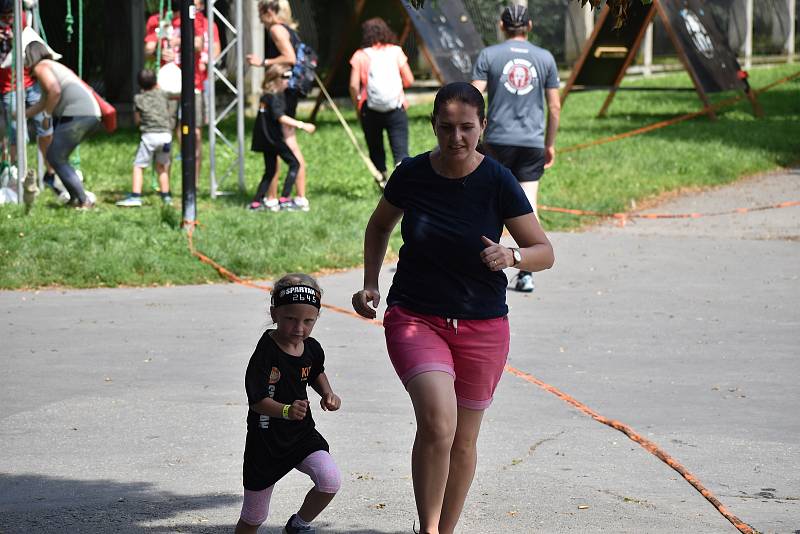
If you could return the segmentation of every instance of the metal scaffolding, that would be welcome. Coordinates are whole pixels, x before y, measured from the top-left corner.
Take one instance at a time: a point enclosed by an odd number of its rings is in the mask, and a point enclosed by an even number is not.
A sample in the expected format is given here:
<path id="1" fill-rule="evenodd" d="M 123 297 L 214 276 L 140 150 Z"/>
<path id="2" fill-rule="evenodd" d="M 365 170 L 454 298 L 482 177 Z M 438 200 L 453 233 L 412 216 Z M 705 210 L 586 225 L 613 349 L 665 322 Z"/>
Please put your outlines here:
<path id="1" fill-rule="evenodd" d="M 239 190 L 245 191 L 244 168 L 245 156 L 244 135 L 244 36 L 242 30 L 244 26 L 242 0 L 234 0 L 234 25 L 216 8 L 216 3 L 228 0 L 208 0 L 208 30 L 206 38 L 209 48 L 209 87 L 208 91 L 210 191 L 212 200 L 223 193 L 222 188 L 227 177 L 238 167 Z M 218 57 L 214 57 L 214 26 L 216 20 L 225 26 L 232 36 Z M 218 126 L 235 110 L 237 122 L 237 135 L 234 141 L 227 138 Z M 219 160 L 217 151 L 219 140 L 235 158 L 219 177 L 217 166 Z M 218 114 L 216 104 L 217 81 L 221 83 L 232 98 Z M 225 64 L 225 58 L 233 50 L 235 57 L 235 84 L 229 78 L 229 74 L 222 71 L 219 67 Z"/>
<path id="2" fill-rule="evenodd" d="M 22 46 L 22 15 L 23 11 L 22 0 L 14 0 L 14 22 L 13 26 L 14 36 L 14 46 L 13 51 L 14 55 L 16 108 L 16 155 L 18 204 L 23 202 L 23 184 L 27 171 L 26 134 L 27 121 L 25 117 L 26 105 L 24 79 L 24 52 Z"/>

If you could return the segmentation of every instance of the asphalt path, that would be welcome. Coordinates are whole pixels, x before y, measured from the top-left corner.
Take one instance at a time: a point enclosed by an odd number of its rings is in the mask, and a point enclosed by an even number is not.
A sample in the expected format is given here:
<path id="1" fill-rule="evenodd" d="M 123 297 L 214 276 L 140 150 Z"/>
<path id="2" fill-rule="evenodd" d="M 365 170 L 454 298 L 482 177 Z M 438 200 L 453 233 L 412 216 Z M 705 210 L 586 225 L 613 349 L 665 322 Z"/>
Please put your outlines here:
<path id="1" fill-rule="evenodd" d="M 581 232 L 551 234 L 557 257 L 554 269 L 536 276 L 537 291 L 529 295 L 509 291 L 512 338 L 509 365 L 564 392 L 603 416 L 624 423 L 674 457 L 739 518 L 761 532 L 800 533 L 800 357 L 800 282 L 800 207 L 682 220 L 640 220 L 620 226 L 610 221 Z M 268 325 L 266 292 L 223 283 L 190 287 L 0 292 L 0 533 L 231 532 L 241 506 L 241 460 L 245 430 L 244 368 L 260 334 Z M 459 533 L 737 532 L 731 523 L 674 470 L 619 431 L 601 424 L 550 392 L 507 372 L 486 415 L 479 445 L 479 464 Z M 409 533 L 415 516 L 409 466 L 414 424 L 410 403 L 387 358 L 381 327 L 326 309 L 313 332 L 326 350 L 328 374 L 343 403 L 340 412 L 314 414 L 343 473 L 343 489 L 317 522 L 319 533 Z M 800 199 L 800 170 L 748 179 L 723 188 L 681 196 L 653 208 L 653 213 L 712 212 Z M 278 484 L 264 532 L 276 532 L 299 504 L 310 482 L 295 472 Z M 363 275 L 357 270 L 321 277 L 326 302 L 346 308 Z M 388 264 L 381 275 L 385 294 L 393 271 Z"/>

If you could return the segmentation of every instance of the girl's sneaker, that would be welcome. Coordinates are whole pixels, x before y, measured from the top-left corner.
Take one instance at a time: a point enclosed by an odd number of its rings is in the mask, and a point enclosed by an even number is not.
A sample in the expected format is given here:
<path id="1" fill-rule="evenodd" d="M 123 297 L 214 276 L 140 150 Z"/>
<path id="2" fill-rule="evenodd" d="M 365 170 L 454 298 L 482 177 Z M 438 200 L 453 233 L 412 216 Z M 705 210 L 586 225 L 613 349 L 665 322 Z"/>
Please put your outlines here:
<path id="1" fill-rule="evenodd" d="M 248 206 L 247 209 L 250 211 L 259 211 L 263 209 L 264 207 L 261 202 L 256 201 L 252 201 Z"/>
<path id="2" fill-rule="evenodd" d="M 285 197 L 281 197 L 279 201 L 279 206 L 281 211 L 296 211 L 300 209 L 291 198 Z"/>
<path id="3" fill-rule="evenodd" d="M 263 206 L 270 211 L 276 212 L 280 210 L 280 201 L 276 198 L 268 199 L 263 202 Z"/>
<path id="4" fill-rule="evenodd" d="M 298 196 L 293 199 L 294 203 L 299 210 L 306 212 L 310 210 L 310 204 L 307 198 Z"/>
<path id="5" fill-rule="evenodd" d="M 297 523 L 295 521 L 296 514 L 293 514 L 291 518 L 287 522 L 282 533 L 283 534 L 316 534 L 316 530 L 311 525 L 301 526 L 297 526 Z"/>

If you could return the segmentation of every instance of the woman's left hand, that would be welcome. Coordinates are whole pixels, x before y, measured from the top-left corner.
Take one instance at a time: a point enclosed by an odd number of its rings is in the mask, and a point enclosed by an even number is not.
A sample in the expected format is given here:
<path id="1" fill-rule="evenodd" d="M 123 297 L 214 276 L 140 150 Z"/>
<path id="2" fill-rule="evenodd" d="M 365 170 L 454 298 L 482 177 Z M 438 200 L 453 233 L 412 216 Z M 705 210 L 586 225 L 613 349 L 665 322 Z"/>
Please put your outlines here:
<path id="1" fill-rule="evenodd" d="M 513 254 L 510 249 L 494 242 L 485 236 L 481 236 L 481 240 L 486 247 L 481 253 L 481 258 L 485 265 L 492 271 L 500 271 L 513 265 Z"/>
<path id="2" fill-rule="evenodd" d="M 341 404 L 341 399 L 337 395 L 332 392 L 324 394 L 320 401 L 320 405 L 323 410 L 330 411 L 334 411 L 338 410 Z"/>

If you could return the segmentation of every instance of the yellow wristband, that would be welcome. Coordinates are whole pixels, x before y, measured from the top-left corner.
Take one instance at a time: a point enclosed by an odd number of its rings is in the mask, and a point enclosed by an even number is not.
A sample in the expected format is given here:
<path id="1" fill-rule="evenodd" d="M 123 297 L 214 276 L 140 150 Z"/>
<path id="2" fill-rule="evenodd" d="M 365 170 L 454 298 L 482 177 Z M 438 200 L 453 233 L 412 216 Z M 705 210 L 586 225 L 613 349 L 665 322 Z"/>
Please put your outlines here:
<path id="1" fill-rule="evenodd" d="M 291 406 L 287 404 L 283 406 L 282 413 L 282 417 L 285 419 L 289 419 L 289 411 Z"/>

